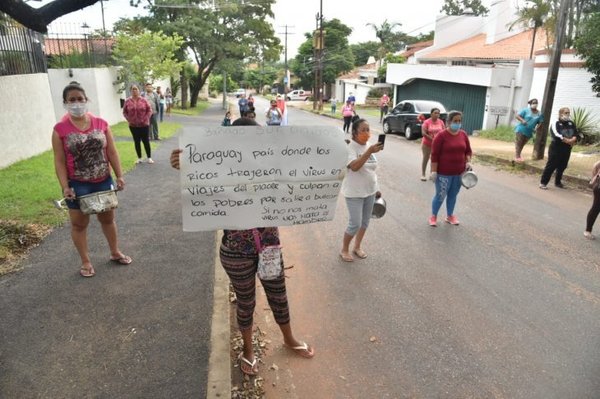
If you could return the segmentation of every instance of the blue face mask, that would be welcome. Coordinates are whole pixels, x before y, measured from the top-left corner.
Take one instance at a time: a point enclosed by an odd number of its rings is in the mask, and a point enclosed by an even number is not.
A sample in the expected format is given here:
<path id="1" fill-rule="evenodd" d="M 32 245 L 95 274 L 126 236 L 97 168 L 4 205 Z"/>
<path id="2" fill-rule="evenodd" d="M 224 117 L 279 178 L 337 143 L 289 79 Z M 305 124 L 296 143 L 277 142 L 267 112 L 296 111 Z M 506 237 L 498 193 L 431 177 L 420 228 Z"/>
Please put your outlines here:
<path id="1" fill-rule="evenodd" d="M 461 130 L 462 124 L 460 123 L 451 123 L 450 126 L 451 130 L 456 131 L 458 131 L 460 128 Z"/>

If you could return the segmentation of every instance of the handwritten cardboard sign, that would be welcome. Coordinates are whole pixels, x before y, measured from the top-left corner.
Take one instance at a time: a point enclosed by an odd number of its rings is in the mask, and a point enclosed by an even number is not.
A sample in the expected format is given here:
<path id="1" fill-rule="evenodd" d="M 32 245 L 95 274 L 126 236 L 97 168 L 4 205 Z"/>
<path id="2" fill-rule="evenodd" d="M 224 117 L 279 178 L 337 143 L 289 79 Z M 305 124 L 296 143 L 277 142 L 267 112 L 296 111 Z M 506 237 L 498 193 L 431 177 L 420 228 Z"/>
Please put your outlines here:
<path id="1" fill-rule="evenodd" d="M 343 134 L 338 128 L 319 126 L 286 126 L 278 127 L 233 126 L 225 127 L 186 129 L 180 137 L 180 148 L 184 150 L 180 156 L 183 226 L 184 231 L 207 231 L 219 229 L 240 229 L 301 224 L 332 220 L 346 163 L 347 155 Z"/>

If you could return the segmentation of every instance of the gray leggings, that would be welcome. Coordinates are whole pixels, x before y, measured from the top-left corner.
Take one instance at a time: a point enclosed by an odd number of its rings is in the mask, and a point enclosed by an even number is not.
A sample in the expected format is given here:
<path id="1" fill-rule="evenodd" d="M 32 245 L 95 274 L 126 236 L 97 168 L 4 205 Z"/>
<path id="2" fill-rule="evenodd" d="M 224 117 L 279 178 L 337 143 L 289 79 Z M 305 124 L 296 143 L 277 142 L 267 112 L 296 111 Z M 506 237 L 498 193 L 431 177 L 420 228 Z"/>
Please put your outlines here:
<path id="1" fill-rule="evenodd" d="M 354 236 L 361 227 L 365 229 L 368 227 L 372 212 L 375 200 L 375 194 L 374 194 L 364 198 L 345 198 L 349 213 L 349 221 L 346 233 L 351 236 Z"/>

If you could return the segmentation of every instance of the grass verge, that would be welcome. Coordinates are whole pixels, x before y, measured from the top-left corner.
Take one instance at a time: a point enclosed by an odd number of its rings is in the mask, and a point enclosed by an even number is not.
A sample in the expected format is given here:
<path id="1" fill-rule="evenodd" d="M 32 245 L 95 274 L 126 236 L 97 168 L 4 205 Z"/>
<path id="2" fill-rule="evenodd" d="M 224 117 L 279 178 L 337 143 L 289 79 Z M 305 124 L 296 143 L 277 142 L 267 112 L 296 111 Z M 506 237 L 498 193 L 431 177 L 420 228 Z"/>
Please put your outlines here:
<path id="1" fill-rule="evenodd" d="M 207 101 L 198 101 L 196 107 L 192 108 L 183 109 L 178 107 L 173 107 L 171 111 L 173 114 L 189 116 L 195 116 L 199 115 L 205 111 L 210 105 L 211 104 Z"/>
<path id="2" fill-rule="evenodd" d="M 53 228 L 62 224 L 68 219 L 68 212 L 54 208 L 53 200 L 60 199 L 62 195 L 54 170 L 53 152 L 50 150 L 28 159 L 13 164 L 0 170 L 0 179 L 4 184 L 0 185 L 0 276 L 18 269 L 18 260 L 30 248 L 38 244 Z M 137 158 L 132 141 L 115 141 L 124 174 L 135 167 L 134 162 Z M 160 125 L 161 136 L 165 138 L 172 136 L 180 127 L 179 123 L 165 122 Z M 116 137 L 131 137 L 126 123 L 120 123 L 111 127 Z M 154 150 L 159 144 L 151 141 Z"/>

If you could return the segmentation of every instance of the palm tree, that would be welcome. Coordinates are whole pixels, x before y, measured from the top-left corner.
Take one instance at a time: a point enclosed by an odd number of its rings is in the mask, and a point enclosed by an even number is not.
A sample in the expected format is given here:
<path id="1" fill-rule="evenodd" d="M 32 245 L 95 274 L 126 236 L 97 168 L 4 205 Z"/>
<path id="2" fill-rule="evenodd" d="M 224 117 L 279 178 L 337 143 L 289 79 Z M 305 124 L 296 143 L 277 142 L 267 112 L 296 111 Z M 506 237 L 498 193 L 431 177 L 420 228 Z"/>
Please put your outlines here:
<path id="1" fill-rule="evenodd" d="M 367 23 L 366 26 L 370 26 L 374 29 L 376 37 L 378 38 L 381 44 L 379 51 L 380 53 L 379 55 L 380 59 L 384 57 L 386 53 L 392 51 L 399 49 L 395 48 L 401 40 L 403 34 L 401 33 L 394 32 L 394 29 L 401 26 L 401 23 L 395 22 L 391 23 L 386 19 L 378 26 L 372 23 Z"/>
<path id="2" fill-rule="evenodd" d="M 509 25 L 509 29 L 511 29 L 516 25 L 521 25 L 527 28 L 533 27 L 533 34 L 532 43 L 530 51 L 530 59 L 532 59 L 535 45 L 537 30 L 544 25 L 550 15 L 551 9 L 551 5 L 549 1 L 545 0 L 528 0 L 525 6 L 518 8 L 517 14 L 518 18 L 513 23 Z"/>

